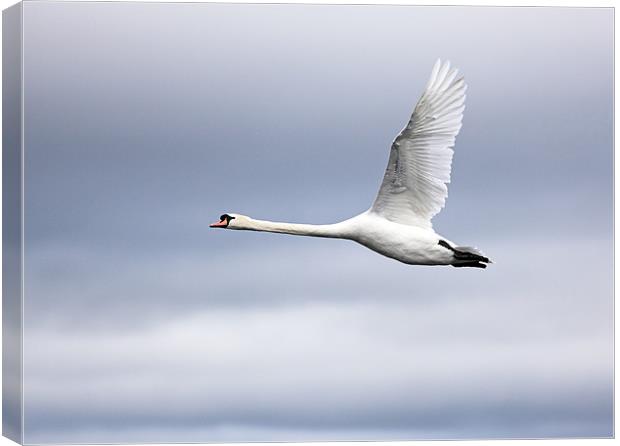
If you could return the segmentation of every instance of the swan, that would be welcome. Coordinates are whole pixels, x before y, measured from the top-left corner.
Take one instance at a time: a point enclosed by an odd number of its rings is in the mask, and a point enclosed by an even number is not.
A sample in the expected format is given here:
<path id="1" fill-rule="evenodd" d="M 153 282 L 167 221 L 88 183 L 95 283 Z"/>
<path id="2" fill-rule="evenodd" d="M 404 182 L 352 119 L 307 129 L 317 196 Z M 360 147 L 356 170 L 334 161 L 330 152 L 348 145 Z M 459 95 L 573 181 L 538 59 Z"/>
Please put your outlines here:
<path id="1" fill-rule="evenodd" d="M 431 219 L 444 207 L 450 175 L 455 139 L 461 127 L 464 108 L 466 85 L 463 77 L 457 78 L 458 70 L 450 67 L 450 62 L 436 61 L 425 89 L 417 104 L 407 125 L 392 143 L 388 163 L 381 186 L 374 202 L 368 210 L 347 220 L 333 224 L 297 224 L 260 220 L 236 213 L 226 213 L 220 216 L 219 221 L 210 225 L 211 228 L 258 231 L 296 235 L 346 239 L 354 241 L 380 254 L 410 265 L 451 265 L 455 267 L 468 267 L 485 268 L 491 261 L 475 248 L 456 245 L 433 230 Z"/>

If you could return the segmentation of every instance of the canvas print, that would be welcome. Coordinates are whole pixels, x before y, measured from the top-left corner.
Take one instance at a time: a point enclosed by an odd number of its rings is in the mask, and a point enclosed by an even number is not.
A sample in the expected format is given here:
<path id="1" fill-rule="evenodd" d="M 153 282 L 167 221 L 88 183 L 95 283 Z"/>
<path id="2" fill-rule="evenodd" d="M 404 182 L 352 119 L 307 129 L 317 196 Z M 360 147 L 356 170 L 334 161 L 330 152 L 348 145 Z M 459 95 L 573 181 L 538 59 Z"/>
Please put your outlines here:
<path id="1" fill-rule="evenodd" d="M 211 442 L 554 438 L 613 437 L 613 8 L 90 2 L 23 1 L 3 13 L 3 181 L 4 313 L 3 435 L 25 444 Z"/>

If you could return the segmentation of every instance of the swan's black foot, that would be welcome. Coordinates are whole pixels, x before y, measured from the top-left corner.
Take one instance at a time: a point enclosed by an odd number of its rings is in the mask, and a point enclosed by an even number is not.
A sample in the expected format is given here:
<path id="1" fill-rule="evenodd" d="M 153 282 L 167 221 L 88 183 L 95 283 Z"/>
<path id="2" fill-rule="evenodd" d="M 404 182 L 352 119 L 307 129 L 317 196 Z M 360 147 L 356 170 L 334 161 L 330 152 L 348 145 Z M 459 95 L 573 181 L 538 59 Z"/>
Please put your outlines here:
<path id="1" fill-rule="evenodd" d="M 461 267 L 472 267 L 485 269 L 488 266 L 484 263 L 478 262 L 473 261 L 475 262 L 456 263 L 451 265 L 454 267 L 460 268 Z"/>
<path id="2" fill-rule="evenodd" d="M 438 244 L 453 252 L 454 258 L 454 262 L 451 266 L 460 267 L 469 267 L 486 268 L 486 264 L 491 262 L 488 258 L 480 254 L 475 248 L 465 247 L 452 247 L 450 244 L 443 240 L 439 240 Z"/>

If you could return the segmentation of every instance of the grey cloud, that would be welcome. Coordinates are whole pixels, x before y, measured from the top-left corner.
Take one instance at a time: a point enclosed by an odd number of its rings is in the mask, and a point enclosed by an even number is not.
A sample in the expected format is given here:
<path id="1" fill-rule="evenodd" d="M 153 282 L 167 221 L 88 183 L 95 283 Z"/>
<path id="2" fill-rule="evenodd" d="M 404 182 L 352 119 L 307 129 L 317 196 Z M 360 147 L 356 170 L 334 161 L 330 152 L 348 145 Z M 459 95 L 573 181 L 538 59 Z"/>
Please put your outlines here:
<path id="1" fill-rule="evenodd" d="M 498 294 L 508 301 L 523 295 L 543 296 L 555 305 L 586 305 L 597 312 L 609 303 L 612 250 L 606 241 L 572 240 L 568 246 L 566 241 L 538 240 L 493 243 L 484 247 L 485 251 L 496 263 L 493 268 L 477 274 L 469 274 L 450 268 L 413 268 L 382 257 L 351 242 L 327 240 L 289 239 L 284 246 L 273 241 L 283 236 L 260 234 L 211 232 L 210 237 L 224 237 L 230 242 L 220 249 L 209 250 L 193 255 L 181 252 L 160 257 L 145 253 L 121 259 L 116 251 L 73 251 L 53 247 L 30 259 L 29 297 L 25 307 L 33 328 L 41 324 L 52 323 L 56 330 L 103 327 L 116 323 L 131 327 L 167 318 L 173 313 L 212 308 L 254 308 L 297 305 L 319 301 L 382 301 L 388 305 L 411 301 L 423 305 L 431 300 L 443 302 Z M 259 238 L 246 247 L 245 238 Z M 593 299 L 580 301 L 578 297 L 591 295 Z M 578 259 L 571 257 L 570 252 L 578 252 Z M 584 265 L 590 266 L 586 274 Z"/>
<path id="2" fill-rule="evenodd" d="M 557 330 L 539 331 L 534 336 L 513 338 L 480 336 L 468 326 L 477 324 L 495 333 L 495 316 L 504 303 L 455 301 L 448 312 L 444 303 L 421 306 L 414 302 L 391 308 L 380 303 L 334 304 L 330 303 L 275 309 L 203 312 L 166 322 L 153 329 L 126 334 L 35 335 L 29 366 L 29 392 L 33 408 L 26 414 L 38 429 L 58 430 L 59 441 L 70 441 L 72 433 L 67 427 L 78 421 L 81 426 L 123 425 L 129 421 L 141 427 L 163 423 L 190 428 L 231 424 L 271 426 L 275 431 L 286 426 L 314 428 L 316 433 L 304 438 L 288 437 L 292 440 L 319 438 L 338 426 L 348 430 L 357 425 L 383 430 L 388 437 L 399 430 L 428 428 L 444 432 L 442 436 L 463 436 L 472 425 L 512 425 L 512 435 L 530 436 L 541 421 L 560 425 L 568 419 L 603 422 L 610 401 L 611 371 L 611 350 L 605 347 L 605 332 L 557 336 Z M 514 330 L 519 324 L 505 321 L 503 330 Z"/>
<path id="3" fill-rule="evenodd" d="M 303 440 L 345 438 L 476 438 L 482 431 L 491 436 L 564 436 L 607 435 L 612 381 L 612 333 L 611 286 L 606 268 L 583 275 L 579 266 L 564 256 L 563 246 L 547 244 L 545 251 L 535 251 L 533 245 L 489 246 L 499 252 L 510 252 L 512 257 L 499 258 L 494 268 L 475 276 L 450 274 L 449 285 L 443 286 L 450 270 L 430 268 L 423 273 L 334 243 L 317 250 L 301 245 L 298 268 L 292 268 L 284 253 L 274 252 L 211 260 L 209 281 L 183 286 L 182 270 L 191 278 L 199 274 L 188 269 L 194 262 L 181 263 L 177 271 L 128 272 L 126 277 L 160 277 L 149 294 L 136 294 L 122 281 L 117 287 L 131 290 L 126 298 L 99 303 L 73 301 L 64 315 L 49 316 L 30 328 L 25 348 L 31 361 L 27 364 L 33 438 L 54 438 L 58 441 L 74 441 L 87 433 L 67 427 L 77 424 L 103 442 L 115 437 L 102 428 L 108 424 L 128 429 L 126 438 L 174 438 L 173 434 L 196 441 L 263 439 Z M 610 263 L 611 252 L 604 243 L 581 242 L 572 245 L 586 264 Z M 203 299 L 185 296 L 183 290 L 207 292 Z M 148 307 L 166 308 L 166 314 L 148 315 Z M 165 422 L 172 431 L 152 437 Z M 115 323 L 122 312 L 128 318 L 123 325 Z M 307 262 L 309 267 L 303 275 L 297 270 Z M 225 293 L 221 296 L 207 294 L 212 290 Z M 237 426 L 224 436 L 222 429 Z"/>

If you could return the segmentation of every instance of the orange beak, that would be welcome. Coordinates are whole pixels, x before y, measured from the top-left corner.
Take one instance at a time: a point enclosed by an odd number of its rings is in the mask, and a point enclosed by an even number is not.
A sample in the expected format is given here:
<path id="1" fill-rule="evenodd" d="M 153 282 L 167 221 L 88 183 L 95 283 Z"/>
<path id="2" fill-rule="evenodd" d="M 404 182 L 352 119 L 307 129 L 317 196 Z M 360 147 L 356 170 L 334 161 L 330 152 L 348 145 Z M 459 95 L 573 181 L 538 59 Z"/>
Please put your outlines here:
<path id="1" fill-rule="evenodd" d="M 211 229 L 212 228 L 216 228 L 220 227 L 224 228 L 227 226 L 227 222 L 226 219 L 224 219 L 217 222 L 210 224 Z"/>

